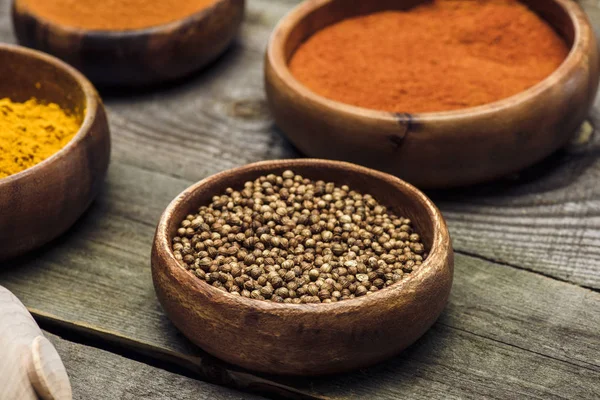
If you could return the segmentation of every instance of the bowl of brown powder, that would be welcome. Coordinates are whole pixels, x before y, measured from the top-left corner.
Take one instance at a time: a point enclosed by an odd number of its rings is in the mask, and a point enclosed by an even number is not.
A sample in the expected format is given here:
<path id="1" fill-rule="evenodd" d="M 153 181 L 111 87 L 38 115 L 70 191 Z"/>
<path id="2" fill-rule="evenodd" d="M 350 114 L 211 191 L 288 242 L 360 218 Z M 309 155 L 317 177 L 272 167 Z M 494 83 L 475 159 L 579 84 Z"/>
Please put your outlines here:
<path id="1" fill-rule="evenodd" d="M 598 89 L 598 51 L 593 31 L 578 3 L 566 0 L 481 0 L 388 1 L 349 2 L 341 0 L 305 1 L 282 19 L 273 33 L 267 49 L 265 72 L 268 101 L 278 126 L 301 151 L 310 156 L 350 161 L 392 173 L 418 186 L 440 188 L 478 183 L 513 173 L 547 156 L 565 144 L 585 118 Z"/>
<path id="2" fill-rule="evenodd" d="M 245 0 L 176 0 L 172 1 L 120 0 L 90 1 L 68 0 L 13 0 L 13 22 L 16 35 L 21 44 L 55 55 L 79 69 L 96 84 L 107 86 L 136 86 L 154 84 L 183 77 L 206 66 L 224 52 L 236 35 L 244 15 Z"/>
<path id="3" fill-rule="evenodd" d="M 105 112 L 98 94 L 90 82 L 78 71 L 52 56 L 18 46 L 0 45 L 0 74 L 4 79 L 0 80 L 0 261 L 19 255 L 43 245 L 64 232 L 81 216 L 98 193 L 106 175 L 110 154 L 110 136 Z"/>
<path id="4" fill-rule="evenodd" d="M 157 296 L 170 319 L 189 339 L 211 354 L 236 365 L 266 373 L 293 375 L 315 375 L 340 372 L 366 366 L 397 354 L 416 340 L 434 323 L 446 304 L 452 283 L 453 253 L 446 225 L 439 211 L 427 197 L 412 186 L 393 176 L 352 164 L 333 161 L 305 159 L 260 162 L 214 175 L 185 190 L 169 205 L 158 224 L 152 254 L 152 273 Z"/>

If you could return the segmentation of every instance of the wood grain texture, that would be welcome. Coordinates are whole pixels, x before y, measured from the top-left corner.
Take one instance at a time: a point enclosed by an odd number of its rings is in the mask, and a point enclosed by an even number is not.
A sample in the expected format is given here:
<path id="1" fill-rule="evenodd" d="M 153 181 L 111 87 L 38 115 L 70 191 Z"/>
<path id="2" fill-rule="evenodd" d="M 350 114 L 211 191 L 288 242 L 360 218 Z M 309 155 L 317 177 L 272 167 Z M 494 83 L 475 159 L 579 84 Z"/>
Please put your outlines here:
<path id="1" fill-rule="evenodd" d="M 263 159 L 294 157 L 298 155 L 275 128 L 266 107 L 261 70 L 265 45 L 272 27 L 297 1 L 250 0 L 241 35 L 230 51 L 208 70 L 175 85 L 144 92 L 103 92 L 113 132 L 113 159 L 104 189 L 90 209 L 69 233 L 38 252 L 0 267 L 0 283 L 13 291 L 38 315 L 106 340 L 120 343 L 145 354 L 179 363 L 202 376 L 230 385 L 272 387 L 280 385 L 331 398 L 511 398 L 598 398 L 600 299 L 598 293 L 510 267 L 461 255 L 456 258 L 455 280 L 448 307 L 435 327 L 402 356 L 354 374 L 315 380 L 289 381 L 249 374 L 218 362 L 187 341 L 166 318 L 155 296 L 150 275 L 150 250 L 156 223 L 167 204 L 187 186 L 213 173 Z M 431 193 L 447 218 L 456 249 L 581 284 L 600 287 L 597 210 L 600 206 L 596 182 L 600 169 L 596 132 L 592 136 L 515 178 L 490 185 L 453 192 Z M 3 0 L 0 10 L 0 33 L 2 40 L 13 41 L 8 16 L 9 5 Z M 537 251 L 538 247 L 557 249 L 562 240 L 584 234 L 585 240 L 555 251 Z M 586 6 L 598 11 L 595 1 L 587 1 Z M 594 110 L 591 123 L 598 121 Z"/>
<path id="2" fill-rule="evenodd" d="M 260 397 L 213 385 L 169 372 L 98 349 L 71 342 L 46 332 L 47 336 L 57 349 L 65 363 L 73 382 L 73 399 L 78 400 L 132 400 L 137 399 L 164 400 L 259 400 Z"/>
<path id="3" fill-rule="evenodd" d="M 530 273 L 459 255 L 456 260 L 455 281 L 449 305 L 431 332 L 406 353 L 392 360 L 354 374 L 318 380 L 286 381 L 271 377 L 266 381 L 287 386 L 318 396 L 341 398 L 373 392 L 373 398 L 395 398 L 399 395 L 428 395 L 440 397 L 440 393 L 451 387 L 456 396 L 483 395 L 501 398 L 501 392 L 510 389 L 532 396 L 541 393 L 571 397 L 570 393 L 578 393 L 580 398 L 593 398 L 598 395 L 600 372 L 600 348 L 597 338 L 597 328 L 600 323 L 600 294 Z M 95 269 L 93 263 L 81 265 L 74 273 L 82 277 L 97 279 L 94 284 L 86 284 L 88 293 L 84 296 L 77 291 L 61 294 L 59 287 L 69 284 L 54 279 L 39 282 L 34 270 L 49 268 L 50 276 L 68 271 L 51 264 L 30 268 L 24 275 L 15 269 L 11 277 L 1 274 L 0 281 L 13 284 L 32 305 L 52 313 L 54 319 L 71 321 L 93 332 L 104 331 L 99 336 L 112 340 L 127 341 L 127 346 L 162 359 L 166 358 L 198 372 L 207 373 L 194 365 L 212 369 L 227 380 L 237 378 L 235 369 L 214 361 L 185 340 L 165 318 L 154 298 L 144 294 L 152 291 L 149 280 L 142 286 L 148 271 L 140 270 L 137 274 L 125 270 L 129 260 L 123 259 L 117 266 L 124 271 L 111 278 L 111 269 Z M 81 250 L 95 260 L 98 248 L 96 244 Z M 26 285 L 14 281 L 14 274 L 28 277 Z M 244 384 L 249 387 L 258 379 L 250 376 Z M 116 295 L 119 290 L 129 292 L 127 297 Z M 460 386 L 456 386 L 455 374 L 461 375 Z M 79 302 L 83 302 L 87 312 L 80 310 Z M 548 385 L 557 378 L 560 385 Z M 431 380 L 438 383 L 428 390 Z M 114 292 L 105 288 L 115 284 Z M 78 302 L 68 301 L 76 297 Z"/>
<path id="4" fill-rule="evenodd" d="M 82 71 L 97 85 L 109 85 L 136 86 L 161 83 L 165 81 L 183 77 L 205 66 L 216 59 L 231 43 L 238 31 L 244 15 L 245 0 L 218 0 L 212 5 L 184 19 L 155 27 L 126 31 L 95 31 L 63 26 L 37 15 L 28 8 L 26 2 L 14 0 L 13 21 L 17 38 L 21 44 L 55 55 Z"/>
<path id="5" fill-rule="evenodd" d="M 600 112 L 597 104 L 579 134 L 565 149 L 533 167 L 503 181 L 459 191 L 429 193 L 446 217 L 453 238 L 456 251 L 479 256 L 498 262 L 534 271 L 583 286 L 600 290 L 600 189 L 597 183 L 600 176 L 600 140 L 596 127 L 600 125 Z"/>

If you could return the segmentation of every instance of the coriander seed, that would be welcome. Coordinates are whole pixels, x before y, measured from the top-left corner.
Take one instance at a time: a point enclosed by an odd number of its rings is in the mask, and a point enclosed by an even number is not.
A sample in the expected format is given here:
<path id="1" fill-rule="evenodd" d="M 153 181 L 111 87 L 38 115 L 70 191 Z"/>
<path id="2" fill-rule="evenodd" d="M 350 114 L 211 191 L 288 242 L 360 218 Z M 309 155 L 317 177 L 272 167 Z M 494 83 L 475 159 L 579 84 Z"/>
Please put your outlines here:
<path id="1" fill-rule="evenodd" d="M 289 170 L 278 176 L 273 173 L 245 183 L 240 191 L 228 187 L 223 194 L 213 196 L 210 204 L 199 207 L 197 214 L 189 215 L 182 221 L 172 244 L 173 254 L 182 267 L 216 288 L 241 297 L 291 304 L 331 303 L 369 295 L 401 281 L 422 264 L 428 254 L 419 234 L 415 232 L 409 219 L 396 216 L 369 194 L 361 194 L 344 185 L 338 186 L 330 182 L 309 180 Z"/>

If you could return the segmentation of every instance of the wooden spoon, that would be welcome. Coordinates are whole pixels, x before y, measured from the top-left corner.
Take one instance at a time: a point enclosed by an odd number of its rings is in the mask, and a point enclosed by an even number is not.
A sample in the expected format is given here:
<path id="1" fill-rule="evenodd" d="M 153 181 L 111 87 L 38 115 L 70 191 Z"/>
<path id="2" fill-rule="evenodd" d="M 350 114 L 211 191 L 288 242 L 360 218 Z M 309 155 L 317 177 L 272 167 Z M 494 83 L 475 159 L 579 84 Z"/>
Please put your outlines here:
<path id="1" fill-rule="evenodd" d="M 59 355 L 54 347 L 43 334 L 31 315 L 25 307 L 9 290 L 0 286 L 0 386 L 2 390 L 1 399 L 38 400 L 72 400 L 72 392 L 68 376 Z"/>

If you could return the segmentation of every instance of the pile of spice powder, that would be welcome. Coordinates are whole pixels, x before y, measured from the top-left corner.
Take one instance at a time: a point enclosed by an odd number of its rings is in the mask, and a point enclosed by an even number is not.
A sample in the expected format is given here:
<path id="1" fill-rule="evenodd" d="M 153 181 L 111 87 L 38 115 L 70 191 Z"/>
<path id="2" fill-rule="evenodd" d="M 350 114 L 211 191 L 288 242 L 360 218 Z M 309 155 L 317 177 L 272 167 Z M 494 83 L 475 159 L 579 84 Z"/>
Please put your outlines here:
<path id="1" fill-rule="evenodd" d="M 199 278 L 224 291 L 254 299 L 286 303 L 329 303 L 370 294 L 400 281 L 421 264 L 428 255 L 418 233 L 413 232 L 410 220 L 391 214 L 369 194 L 361 194 L 344 185 L 310 180 L 286 170 L 281 176 L 271 174 L 246 183 L 241 192 L 228 188 L 223 195 L 213 197 L 210 205 L 200 207 L 197 215 L 189 215 L 182 223 L 172 244 L 175 257 Z"/>
<path id="2" fill-rule="evenodd" d="M 37 164 L 51 156 L 65 146 L 79 130 L 80 124 L 78 118 L 67 113 L 56 104 L 43 104 L 34 99 L 29 100 L 23 103 L 13 102 L 9 98 L 0 99 L 0 179 L 20 172 Z"/>
<path id="3" fill-rule="evenodd" d="M 366 108 L 394 112 L 438 112 L 478 106 L 512 96 L 535 85 L 556 70 L 567 56 L 568 49 L 565 43 L 547 23 L 517 0 L 434 0 L 405 11 L 386 11 L 344 20 L 318 31 L 297 49 L 289 64 L 292 73 L 300 82 L 319 95 L 344 103 Z"/>
<path id="4" fill-rule="evenodd" d="M 200 11 L 214 4 L 218 0 L 175 0 L 165 1 L 141 0 L 20 0 L 20 5 L 25 7 L 32 13 L 46 20 L 66 26 L 94 30 L 127 30 L 148 28 L 180 20 Z"/>

